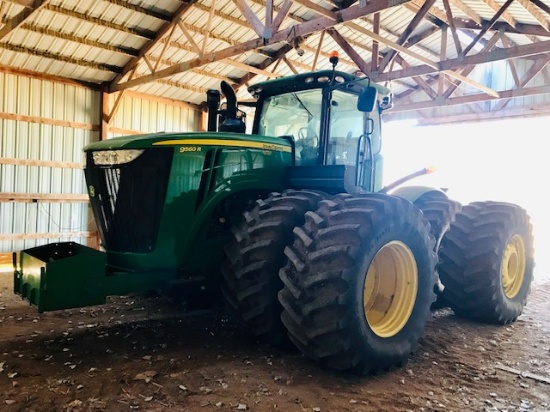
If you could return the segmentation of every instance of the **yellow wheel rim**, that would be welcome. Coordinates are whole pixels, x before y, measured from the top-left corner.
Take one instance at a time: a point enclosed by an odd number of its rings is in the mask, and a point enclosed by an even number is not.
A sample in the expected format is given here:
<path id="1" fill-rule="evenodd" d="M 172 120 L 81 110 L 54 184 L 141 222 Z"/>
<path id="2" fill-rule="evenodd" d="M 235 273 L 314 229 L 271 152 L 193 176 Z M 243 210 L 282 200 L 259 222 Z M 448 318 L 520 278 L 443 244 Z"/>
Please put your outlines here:
<path id="1" fill-rule="evenodd" d="M 503 257 L 501 267 L 501 275 L 502 287 L 505 295 L 510 299 L 514 298 L 519 292 L 524 281 L 526 264 L 526 255 L 524 242 L 521 236 L 516 234 L 510 240 L 506 246 Z"/>
<path id="2" fill-rule="evenodd" d="M 408 321 L 415 305 L 418 288 L 418 271 L 415 258 L 411 250 L 402 241 L 392 241 L 383 246 L 378 252 L 371 263 L 366 274 L 363 296 L 363 304 L 365 317 L 372 331 L 380 337 L 386 338 L 394 336 L 401 331 Z"/>

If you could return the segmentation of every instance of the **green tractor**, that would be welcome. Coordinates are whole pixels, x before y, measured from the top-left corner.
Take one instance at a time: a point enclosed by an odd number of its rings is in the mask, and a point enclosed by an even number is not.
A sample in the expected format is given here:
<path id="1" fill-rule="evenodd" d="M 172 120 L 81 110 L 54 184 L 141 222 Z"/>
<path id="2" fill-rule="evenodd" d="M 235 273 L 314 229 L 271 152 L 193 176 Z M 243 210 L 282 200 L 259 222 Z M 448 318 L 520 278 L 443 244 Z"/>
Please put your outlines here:
<path id="1" fill-rule="evenodd" d="M 248 88 L 256 101 L 245 105 L 255 113 L 251 134 L 245 134 L 246 113 L 229 84 L 222 81 L 221 93 L 213 89 L 207 93 L 208 131 L 200 133 L 163 133 L 115 138 L 87 145 L 85 175 L 92 210 L 100 233 L 102 252 L 72 242 L 51 244 L 21 251 L 18 263 L 14 257 L 14 290 L 41 312 L 106 303 L 106 297 L 161 289 L 175 291 L 191 310 L 223 302 L 256 339 L 275 345 L 291 341 L 305 354 L 331 368 L 365 374 L 388 370 L 405 362 L 422 337 L 432 307 L 448 305 L 460 316 L 500 324 L 512 323 L 522 312 L 530 287 L 534 263 L 532 232 L 527 213 L 517 205 L 495 202 L 478 202 L 463 206 L 436 188 L 397 185 L 425 171 L 408 176 L 382 188 L 381 113 L 392 106 L 390 90 L 363 79 L 333 69 L 262 82 Z"/>

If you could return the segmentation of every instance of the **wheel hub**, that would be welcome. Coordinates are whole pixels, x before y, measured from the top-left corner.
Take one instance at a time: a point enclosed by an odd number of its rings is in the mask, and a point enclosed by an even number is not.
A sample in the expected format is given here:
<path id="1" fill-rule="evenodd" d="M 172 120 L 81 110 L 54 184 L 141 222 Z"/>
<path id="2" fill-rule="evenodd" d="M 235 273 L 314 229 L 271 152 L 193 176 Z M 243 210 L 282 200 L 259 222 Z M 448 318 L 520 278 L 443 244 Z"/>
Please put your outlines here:
<path id="1" fill-rule="evenodd" d="M 501 275 L 502 287 L 505 295 L 510 299 L 514 298 L 519 292 L 524 280 L 526 264 L 526 255 L 524 242 L 521 236 L 516 234 L 509 241 L 505 248 L 501 265 Z"/>
<path id="2" fill-rule="evenodd" d="M 371 329 L 376 335 L 386 338 L 394 336 L 401 331 L 408 321 L 415 305 L 418 288 L 418 271 L 415 257 L 407 245 L 400 241 L 392 241 L 383 246 L 377 253 L 370 265 L 366 274 L 363 296 L 363 304 L 365 317 Z"/>

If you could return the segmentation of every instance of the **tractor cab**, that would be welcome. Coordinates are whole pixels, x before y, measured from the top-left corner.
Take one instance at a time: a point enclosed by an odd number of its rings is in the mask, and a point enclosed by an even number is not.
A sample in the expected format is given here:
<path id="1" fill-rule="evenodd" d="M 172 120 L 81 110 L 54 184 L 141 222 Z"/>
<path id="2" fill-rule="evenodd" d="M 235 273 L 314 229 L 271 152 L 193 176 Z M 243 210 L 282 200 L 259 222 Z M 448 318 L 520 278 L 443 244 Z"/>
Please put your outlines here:
<path id="1" fill-rule="evenodd" d="M 373 83 L 367 78 L 359 78 L 346 73 L 330 70 L 326 70 L 267 81 L 251 86 L 249 90 L 257 100 L 256 110 L 252 133 L 256 135 L 277 136 L 293 141 L 295 167 L 289 168 L 289 186 L 302 188 L 306 187 L 333 192 L 349 192 L 374 191 L 381 187 L 382 174 L 381 139 L 381 112 L 389 106 L 391 95 L 389 90 Z"/>

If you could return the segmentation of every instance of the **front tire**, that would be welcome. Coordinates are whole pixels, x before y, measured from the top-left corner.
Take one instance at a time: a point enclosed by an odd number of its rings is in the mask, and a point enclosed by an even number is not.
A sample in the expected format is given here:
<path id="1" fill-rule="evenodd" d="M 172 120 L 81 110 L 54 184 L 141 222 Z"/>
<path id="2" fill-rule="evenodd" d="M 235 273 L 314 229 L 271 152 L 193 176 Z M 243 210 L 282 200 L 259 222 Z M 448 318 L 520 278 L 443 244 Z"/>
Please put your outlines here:
<path id="1" fill-rule="evenodd" d="M 264 200 L 258 200 L 256 206 L 250 211 L 244 213 L 242 221 L 233 228 L 233 238 L 225 247 L 227 259 L 222 266 L 222 292 L 226 305 L 239 322 L 254 336 L 260 341 L 275 345 L 281 344 L 286 338 L 286 332 L 280 320 L 282 308 L 277 299 L 277 293 L 283 287 L 277 271 L 285 264 L 284 248 L 293 240 L 292 229 L 304 223 L 304 215 L 307 211 L 316 209 L 317 205 L 326 195 L 320 192 L 292 190 L 288 190 L 281 193 L 274 193 Z"/>
<path id="2" fill-rule="evenodd" d="M 459 214 L 442 242 L 440 254 L 441 260 L 439 267 L 440 276 L 445 288 L 443 294 L 456 314 L 470 319 L 499 324 L 505 324 L 515 321 L 522 312 L 526 302 L 533 276 L 534 258 L 532 229 L 527 212 L 517 205 L 499 202 L 476 202 L 465 206 Z"/>
<path id="3" fill-rule="evenodd" d="M 285 250 L 289 263 L 279 272 L 285 286 L 278 296 L 284 308 L 282 319 L 291 340 L 303 353 L 329 367 L 341 370 L 351 370 L 361 374 L 381 372 L 404 363 L 416 347 L 424 329 L 432 302 L 435 264 L 434 239 L 429 233 L 429 225 L 418 208 L 402 198 L 379 194 L 370 194 L 358 197 L 343 196 L 331 201 L 322 201 L 317 212 L 307 212 L 305 225 L 294 230 L 295 238 L 294 244 Z"/>

